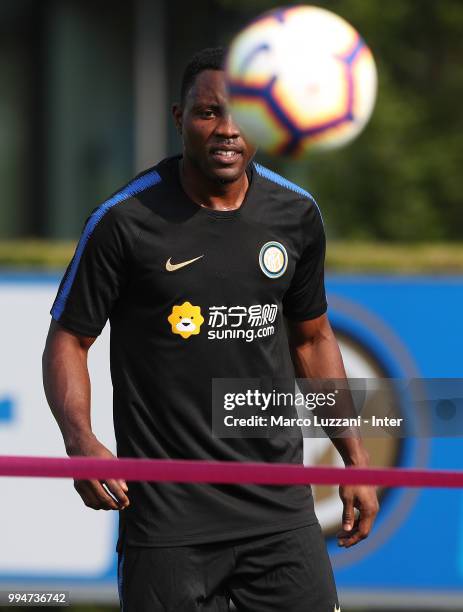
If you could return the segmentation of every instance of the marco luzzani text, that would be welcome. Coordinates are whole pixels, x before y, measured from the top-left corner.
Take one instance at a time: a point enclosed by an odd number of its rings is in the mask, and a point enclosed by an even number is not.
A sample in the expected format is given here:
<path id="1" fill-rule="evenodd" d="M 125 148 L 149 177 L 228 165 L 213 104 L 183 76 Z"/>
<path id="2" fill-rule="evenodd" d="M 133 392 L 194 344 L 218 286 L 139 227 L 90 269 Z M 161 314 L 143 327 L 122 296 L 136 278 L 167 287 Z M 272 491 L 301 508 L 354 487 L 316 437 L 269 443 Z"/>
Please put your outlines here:
<path id="1" fill-rule="evenodd" d="M 338 389 L 328 393 L 320 392 L 305 393 L 297 392 L 278 392 L 274 390 L 268 393 L 255 389 L 249 389 L 245 392 L 231 393 L 224 393 L 223 398 L 223 406 L 226 413 L 224 417 L 224 426 L 229 427 L 317 427 L 325 428 L 350 427 L 360 427 L 363 423 L 375 427 L 400 427 L 405 419 L 387 416 L 379 417 L 372 415 L 369 419 L 360 415 L 349 417 L 321 416 L 320 412 L 327 408 L 331 414 L 335 410 L 338 393 Z M 263 414 L 253 414 L 247 417 L 239 416 L 232 414 L 235 409 L 239 409 L 240 414 L 243 408 L 255 409 Z M 293 408 L 297 409 L 297 416 L 288 416 L 278 413 L 279 408 Z M 304 414 L 304 410 L 308 410 L 308 415 Z M 268 413 L 275 410 L 275 414 Z M 317 410 L 317 415 L 313 412 Z"/>

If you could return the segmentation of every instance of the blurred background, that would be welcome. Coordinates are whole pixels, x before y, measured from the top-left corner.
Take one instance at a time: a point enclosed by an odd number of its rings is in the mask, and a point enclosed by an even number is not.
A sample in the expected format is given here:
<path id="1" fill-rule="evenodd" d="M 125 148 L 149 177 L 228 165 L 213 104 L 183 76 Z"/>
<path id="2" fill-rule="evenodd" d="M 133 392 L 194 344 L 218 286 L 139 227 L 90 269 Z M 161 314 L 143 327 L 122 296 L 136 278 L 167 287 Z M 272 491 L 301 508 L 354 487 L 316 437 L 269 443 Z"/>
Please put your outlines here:
<path id="1" fill-rule="evenodd" d="M 88 213 L 139 172 L 180 149 L 170 114 L 171 103 L 177 100 L 182 69 L 194 52 L 206 46 L 226 45 L 240 28 L 261 12 L 286 3 L 263 0 L 124 0 L 0 0 L 0 399 L 0 454 L 64 455 L 59 433 L 45 404 L 40 379 L 40 360 L 53 296 Z M 328 239 L 327 282 L 331 321 L 340 341 L 349 374 L 358 377 L 463 377 L 461 359 L 463 286 L 462 207 L 463 127 L 463 2 L 457 0 L 328 0 L 313 3 L 334 11 L 352 23 L 373 51 L 379 72 L 378 102 L 369 125 L 355 142 L 344 149 L 300 162 L 259 157 L 259 161 L 313 192 L 323 212 Z M 328 488 L 317 491 L 317 504 L 336 575 L 343 610 L 463 610 L 463 494 L 459 491 L 381 491 L 382 507 L 374 535 L 351 551 L 337 551 L 332 535 L 340 515 L 336 490 Z M 114 544 L 116 517 L 83 509 L 69 482 L 2 479 L 0 514 L 0 591 L 11 587 L 69 589 L 77 610 L 113 610 L 116 599 Z M 411 438 L 368 442 L 375 465 L 462 469 L 462 440 Z M 107 329 L 92 356 L 95 430 L 107 445 L 113 447 Z M 322 440 L 306 444 L 306 463 L 337 463 L 336 457 Z"/>

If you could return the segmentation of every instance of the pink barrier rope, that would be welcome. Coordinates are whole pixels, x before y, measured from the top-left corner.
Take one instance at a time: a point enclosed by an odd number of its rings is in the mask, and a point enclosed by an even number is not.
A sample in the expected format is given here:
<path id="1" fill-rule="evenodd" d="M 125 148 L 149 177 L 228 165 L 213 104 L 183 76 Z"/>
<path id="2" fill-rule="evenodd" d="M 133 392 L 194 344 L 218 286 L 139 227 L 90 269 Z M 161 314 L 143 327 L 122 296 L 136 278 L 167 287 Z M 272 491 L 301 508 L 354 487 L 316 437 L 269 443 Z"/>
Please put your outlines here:
<path id="1" fill-rule="evenodd" d="M 260 463 L 222 462 L 190 460 L 123 459 L 107 459 L 80 457 L 64 458 L 14 456 L 0 456 L 0 476 L 9 477 L 35 477 L 89 479 L 124 479 L 128 481 L 157 481 L 161 482 L 243 484 L 247 483 L 275 485 L 316 484 L 334 485 L 359 484 L 389 487 L 430 487 L 453 488 L 463 487 L 463 471 L 452 471 L 396 468 L 363 468 L 307 467 L 296 465 Z"/>

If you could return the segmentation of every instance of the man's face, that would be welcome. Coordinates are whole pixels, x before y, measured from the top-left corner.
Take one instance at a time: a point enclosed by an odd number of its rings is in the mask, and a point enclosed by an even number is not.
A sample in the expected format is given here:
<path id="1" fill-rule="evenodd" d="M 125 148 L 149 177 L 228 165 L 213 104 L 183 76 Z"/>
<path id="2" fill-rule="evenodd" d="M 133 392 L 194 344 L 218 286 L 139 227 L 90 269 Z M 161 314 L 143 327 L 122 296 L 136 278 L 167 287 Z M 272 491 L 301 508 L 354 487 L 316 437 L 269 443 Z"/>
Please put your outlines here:
<path id="1" fill-rule="evenodd" d="M 206 177 L 223 183 L 234 182 L 243 176 L 246 166 L 255 154 L 255 148 L 248 143 L 241 134 L 239 129 L 232 119 L 227 106 L 227 99 L 224 72 L 219 70 L 204 70 L 196 76 L 195 82 L 187 93 L 183 107 L 175 106 L 173 110 L 176 123 L 182 134 L 184 147 L 184 156 Z"/>

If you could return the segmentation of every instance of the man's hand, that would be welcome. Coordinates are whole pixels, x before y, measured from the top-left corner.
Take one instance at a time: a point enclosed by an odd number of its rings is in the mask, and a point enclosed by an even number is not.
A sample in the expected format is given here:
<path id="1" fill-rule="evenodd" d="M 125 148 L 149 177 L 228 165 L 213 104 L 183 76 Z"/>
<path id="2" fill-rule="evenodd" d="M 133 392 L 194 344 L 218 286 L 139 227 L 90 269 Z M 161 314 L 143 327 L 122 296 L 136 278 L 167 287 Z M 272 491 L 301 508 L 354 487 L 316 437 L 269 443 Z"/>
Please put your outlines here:
<path id="1" fill-rule="evenodd" d="M 114 458 L 113 454 L 97 440 L 91 429 L 90 406 L 90 381 L 88 369 L 88 351 L 95 341 L 95 337 L 83 336 L 70 331 L 52 319 L 43 358 L 43 370 L 44 388 L 48 402 L 62 433 L 68 456 Z M 91 480 L 75 480 L 74 485 L 86 505 L 92 509 L 122 510 L 130 504 L 126 494 L 128 490 L 126 481 L 111 479 L 105 481 Z"/>
<path id="2" fill-rule="evenodd" d="M 130 503 L 127 496 L 128 488 L 124 479 L 109 479 L 100 481 L 96 480 L 74 480 L 74 486 L 84 502 L 86 506 L 96 510 L 124 510 Z M 113 453 L 96 439 L 97 438 L 93 436 L 73 447 L 69 454 L 73 456 L 99 457 L 102 458 L 114 458 Z"/>
<path id="3" fill-rule="evenodd" d="M 347 485 L 339 487 L 339 494 L 344 506 L 342 519 L 343 529 L 337 533 L 339 546 L 348 548 L 356 544 L 360 541 L 368 537 L 379 509 L 378 501 L 375 487 L 360 485 Z M 356 518 L 356 508 L 359 512 Z"/>
<path id="4" fill-rule="evenodd" d="M 316 318 L 300 322 L 289 322 L 289 344 L 297 377 L 315 380 L 332 379 L 346 380 L 346 374 L 338 344 L 326 314 Z M 339 546 L 347 548 L 366 538 L 371 530 L 373 523 L 378 512 L 379 506 L 375 488 L 370 486 L 340 486 L 339 493 L 344 505 L 343 518 L 343 530 L 337 534 Z M 368 467 L 369 463 L 369 456 L 357 431 L 353 431 L 352 436 L 346 435 L 335 437 L 329 436 L 343 459 L 346 466 Z M 332 416 L 350 416 L 350 405 L 348 396 L 341 404 L 342 413 Z M 356 509 L 360 512 L 356 518 Z"/>

